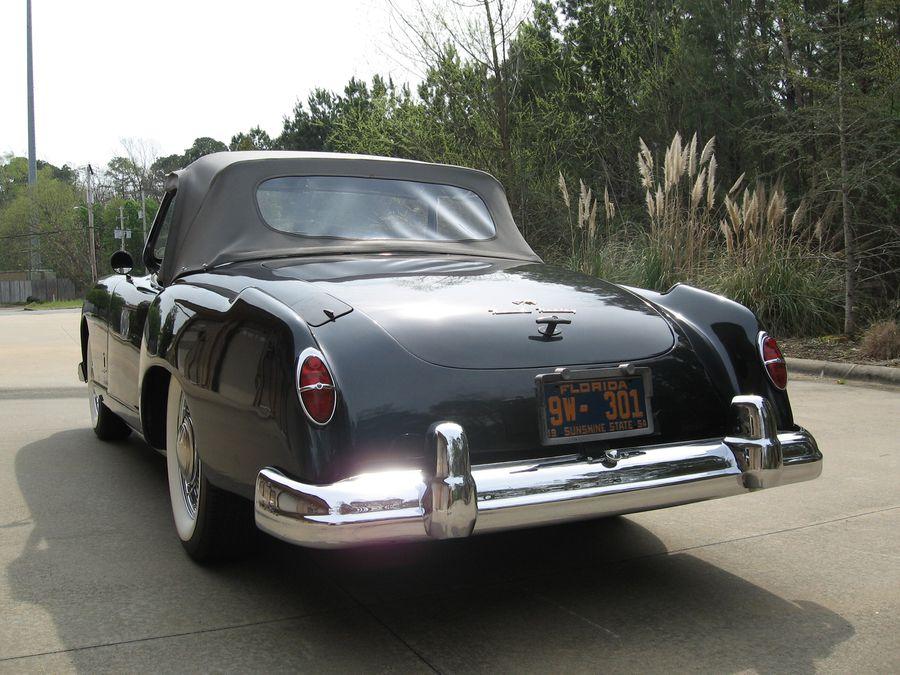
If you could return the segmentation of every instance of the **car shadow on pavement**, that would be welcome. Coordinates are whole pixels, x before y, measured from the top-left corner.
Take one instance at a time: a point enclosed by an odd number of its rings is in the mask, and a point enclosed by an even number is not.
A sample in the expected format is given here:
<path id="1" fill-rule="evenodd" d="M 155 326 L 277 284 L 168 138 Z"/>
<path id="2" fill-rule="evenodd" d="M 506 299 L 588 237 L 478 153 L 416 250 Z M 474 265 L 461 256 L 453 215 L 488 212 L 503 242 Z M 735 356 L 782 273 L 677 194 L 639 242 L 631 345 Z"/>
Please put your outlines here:
<path id="1" fill-rule="evenodd" d="M 15 611 L 0 633 L 7 657 L 61 651 L 77 669 L 93 670 L 103 666 L 91 646 L 133 643 L 166 652 L 166 635 L 202 645 L 179 652 L 176 670 L 262 669 L 274 652 L 279 666 L 315 665 L 309 657 L 340 658 L 345 667 L 387 667 L 394 656 L 377 653 L 382 645 L 365 642 L 357 633 L 376 630 L 439 671 L 556 670 L 810 671 L 854 632 L 844 618 L 813 602 L 786 599 L 686 552 L 670 554 L 654 533 L 624 517 L 445 542 L 336 551 L 306 551 L 261 535 L 257 554 L 246 560 L 210 567 L 195 566 L 182 551 L 170 519 L 164 459 L 137 439 L 115 444 L 100 443 L 88 429 L 72 429 L 21 447 L 15 459 L 16 478 L 32 517 L 5 530 L 22 549 L 6 570 Z M 205 637 L 222 630 L 265 628 L 265 639 L 232 633 L 230 649 L 213 648 Z M 35 629 L 42 612 L 52 620 L 53 631 Z"/>

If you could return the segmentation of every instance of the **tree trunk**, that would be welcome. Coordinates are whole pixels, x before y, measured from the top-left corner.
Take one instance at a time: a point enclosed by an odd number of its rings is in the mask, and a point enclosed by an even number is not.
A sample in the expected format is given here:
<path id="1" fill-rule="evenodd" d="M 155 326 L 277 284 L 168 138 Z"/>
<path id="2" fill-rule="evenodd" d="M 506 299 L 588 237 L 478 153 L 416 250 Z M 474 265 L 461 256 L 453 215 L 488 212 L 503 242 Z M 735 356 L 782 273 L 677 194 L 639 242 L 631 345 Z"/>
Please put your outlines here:
<path id="1" fill-rule="evenodd" d="M 845 255 L 845 301 L 844 334 L 852 334 L 856 328 L 855 306 L 856 302 L 856 259 L 855 242 L 851 223 L 849 206 L 848 165 L 844 108 L 843 65 L 843 57 L 842 46 L 843 41 L 841 15 L 841 2 L 838 0 L 838 8 L 837 17 L 839 34 L 838 39 L 838 121 L 840 164 L 840 184 Z"/>
<path id="2" fill-rule="evenodd" d="M 495 81 L 494 90 L 498 129 L 501 145 L 501 149 L 506 181 L 512 186 L 513 172 L 509 124 L 509 110 L 507 85 L 501 61 L 498 53 L 495 24 L 491 10 L 489 0 L 482 0 L 485 11 L 491 48 L 492 66 Z M 504 18 L 501 13 L 498 18 L 500 22 L 504 22 Z"/>
<path id="3" fill-rule="evenodd" d="M 785 101 L 784 106 L 788 119 L 793 119 L 798 107 L 798 95 L 799 85 L 794 71 L 793 52 L 784 16 L 779 12 L 776 17 L 776 23 L 779 32 L 784 62 L 785 94 Z M 796 193 L 805 194 L 807 187 L 804 180 L 803 163 L 800 159 L 800 152 L 793 142 L 787 150 L 796 183 Z"/>

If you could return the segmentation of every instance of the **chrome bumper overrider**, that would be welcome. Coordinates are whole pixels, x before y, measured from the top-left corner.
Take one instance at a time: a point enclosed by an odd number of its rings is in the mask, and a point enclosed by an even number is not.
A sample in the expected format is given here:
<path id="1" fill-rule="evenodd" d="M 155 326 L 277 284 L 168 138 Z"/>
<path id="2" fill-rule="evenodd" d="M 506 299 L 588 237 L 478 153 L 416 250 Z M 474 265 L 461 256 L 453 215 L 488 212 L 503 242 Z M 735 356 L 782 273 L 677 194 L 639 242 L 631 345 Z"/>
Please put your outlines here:
<path id="1" fill-rule="evenodd" d="M 317 548 L 345 547 L 373 543 L 466 537 L 472 534 L 519 528 L 654 509 L 727 496 L 816 478 L 821 472 L 822 457 L 812 436 L 804 430 L 777 434 L 770 402 L 760 396 L 737 396 L 731 404 L 740 434 L 726 438 L 608 450 L 596 459 L 572 456 L 471 466 L 465 431 L 452 421 L 433 425 L 428 435 L 429 450 L 436 458 L 435 476 L 427 476 L 420 469 L 382 471 L 363 474 L 328 485 L 310 485 L 291 479 L 272 467 L 258 474 L 255 493 L 255 519 L 259 528 L 285 541 Z"/>

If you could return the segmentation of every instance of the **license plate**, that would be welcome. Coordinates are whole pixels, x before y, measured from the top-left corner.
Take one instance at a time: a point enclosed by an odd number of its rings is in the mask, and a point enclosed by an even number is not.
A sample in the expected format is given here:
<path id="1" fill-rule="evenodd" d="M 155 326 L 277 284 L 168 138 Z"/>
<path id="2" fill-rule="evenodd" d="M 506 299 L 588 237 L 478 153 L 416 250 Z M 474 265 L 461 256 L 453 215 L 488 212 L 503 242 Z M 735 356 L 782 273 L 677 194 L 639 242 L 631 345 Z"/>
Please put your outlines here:
<path id="1" fill-rule="evenodd" d="M 536 380 L 543 445 L 548 445 L 583 441 L 611 439 L 653 433 L 653 419 L 651 407 L 652 388 L 649 368 L 634 368 L 629 370 L 611 369 L 580 371 L 561 371 L 537 376 Z"/>

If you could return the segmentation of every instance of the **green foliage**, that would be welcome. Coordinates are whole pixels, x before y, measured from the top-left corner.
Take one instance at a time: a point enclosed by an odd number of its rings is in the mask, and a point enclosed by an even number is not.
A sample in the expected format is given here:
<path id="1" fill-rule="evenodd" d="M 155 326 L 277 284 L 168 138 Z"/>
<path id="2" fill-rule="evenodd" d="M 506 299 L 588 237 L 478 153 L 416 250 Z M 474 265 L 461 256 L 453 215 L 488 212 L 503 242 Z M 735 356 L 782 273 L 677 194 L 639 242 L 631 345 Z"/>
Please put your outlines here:
<path id="1" fill-rule="evenodd" d="M 97 247 L 97 258 L 98 270 L 101 276 L 110 273 L 109 260 L 113 252 L 121 248 L 122 244 L 114 236 L 115 230 L 121 227 L 131 231 L 131 238 L 125 240 L 124 246 L 135 262 L 135 273 L 142 274 L 144 268 L 142 259 L 143 245 L 143 231 L 140 215 L 141 205 L 138 200 L 114 198 L 94 205 L 95 242 Z M 148 216 L 148 229 L 158 205 L 154 199 L 149 199 L 146 204 Z M 86 208 L 81 208 L 82 227 L 87 228 Z M 120 221 L 120 206 L 124 217 Z"/>
<path id="2" fill-rule="evenodd" d="M 645 243 L 642 232 L 628 235 L 617 234 L 605 240 L 598 249 L 594 259 L 592 273 L 611 282 L 655 290 L 663 290 L 667 288 L 660 272 L 658 258 Z"/>
<path id="3" fill-rule="evenodd" d="M 0 183 L 3 187 L 0 203 L 0 269 L 22 271 L 30 269 L 33 235 L 36 240 L 42 269 L 53 271 L 58 277 L 67 278 L 78 284 L 87 285 L 90 281 L 90 257 L 87 210 L 83 186 L 77 184 L 74 172 L 41 163 L 35 188 L 27 187 L 27 160 L 23 158 L 7 158 L 0 166 Z M 96 252 L 99 273 L 109 273 L 108 258 L 121 244 L 113 236 L 114 230 L 122 225 L 132 231 L 132 237 L 126 241 L 126 248 L 135 260 L 138 273 L 142 270 L 143 227 L 140 215 L 141 205 L 139 199 L 128 199 L 118 196 L 110 196 L 103 201 L 94 203 L 94 219 Z M 126 170 L 111 177 L 113 191 L 120 189 L 116 182 L 120 177 L 124 184 L 129 182 L 131 174 Z M 159 204 L 152 196 L 146 199 L 148 225 Z M 113 168 L 123 167 L 128 160 L 117 158 Z M 124 217 L 120 222 L 120 206 Z"/>
<path id="4" fill-rule="evenodd" d="M 83 280 L 88 258 L 84 232 L 75 226 L 78 194 L 73 185 L 59 178 L 59 169 L 45 164 L 38 172 L 38 183 L 32 188 L 13 181 L 9 194 L 0 210 L 0 257 L 0 269 L 25 270 L 29 268 L 31 255 L 32 234 L 37 235 L 38 247 L 42 268 L 55 270 L 59 276 L 70 278 L 77 282 Z"/>
<path id="5" fill-rule="evenodd" d="M 285 116 L 282 135 L 273 143 L 278 148 L 288 150 L 329 151 L 336 149 L 334 143 L 336 135 L 345 145 L 350 139 L 342 139 L 335 129 L 338 120 L 350 119 L 364 117 L 373 107 L 372 94 L 381 95 L 380 89 L 384 88 L 384 84 L 380 77 L 375 77 L 371 93 L 366 82 L 352 78 L 344 88 L 343 94 L 338 94 L 319 88 L 315 89 L 308 98 L 305 107 L 302 102 L 298 101 L 291 116 Z"/>
<path id="6" fill-rule="evenodd" d="M 387 156 L 416 157 L 424 150 L 421 143 L 421 111 L 413 100 L 409 89 L 405 87 L 399 89 L 391 82 L 375 77 L 370 91 L 363 85 L 362 90 L 352 105 L 347 105 L 344 112 L 334 118 L 329 144 L 333 151 Z"/>
<path id="7" fill-rule="evenodd" d="M 112 158 L 107 164 L 105 172 L 106 178 L 110 182 L 113 193 L 118 197 L 124 199 L 128 195 L 140 190 L 139 179 L 139 172 L 132 161 L 124 157 L 117 156 Z"/>
<path id="8" fill-rule="evenodd" d="M 261 150 L 269 150 L 274 148 L 274 143 L 269 134 L 257 126 L 245 133 L 241 132 L 233 136 L 228 149 L 232 151 Z"/>
<path id="9" fill-rule="evenodd" d="M 37 310 L 60 309 L 79 309 L 83 306 L 83 301 L 79 299 L 77 300 L 56 300 L 52 301 L 27 303 L 24 308 L 26 310 Z"/>
<path id="10" fill-rule="evenodd" d="M 184 154 L 173 154 L 158 158 L 151 167 L 161 183 L 165 175 L 183 168 L 187 165 Z"/>
<path id="11" fill-rule="evenodd" d="M 315 90 L 286 116 L 277 138 L 257 127 L 234 135 L 228 147 L 212 138 L 199 138 L 183 153 L 160 158 L 151 166 L 156 197 L 164 175 L 212 151 L 255 149 L 283 149 L 369 153 L 465 165 L 489 171 L 504 183 L 516 221 L 531 246 L 544 258 L 629 284 L 663 290 L 679 280 L 698 284 L 749 304 L 774 331 L 802 333 L 835 329 L 842 295 L 841 267 L 846 255 L 839 198 L 842 180 L 846 184 L 852 233 L 859 249 L 858 279 L 862 305 L 873 316 L 900 305 L 900 117 L 897 112 L 900 54 L 896 2 L 876 1 L 736 0 L 725 3 L 702 0 L 536 0 L 525 21 L 491 33 L 484 18 L 500 19 L 505 9 L 495 0 L 463 7 L 474 14 L 462 31 L 442 30 L 439 17 L 415 17 L 438 27 L 416 36 L 424 78 L 414 90 L 377 75 L 369 83 L 352 77 L 341 91 Z M 99 247 L 105 257 L 112 249 L 119 204 L 125 205 L 127 226 L 139 232 L 133 206 L 136 168 L 127 158 L 114 158 L 107 168 L 96 214 Z M 0 232 L 23 232 L 21 194 L 27 168 L 22 158 L 7 158 L 0 163 Z M 81 191 L 69 169 L 52 167 L 44 177 Z M 715 137 L 715 157 L 702 159 L 701 140 Z M 672 141 L 676 130 L 697 130 L 697 140 Z M 649 178 L 634 160 L 639 148 L 649 169 Z M 844 140 L 847 167 L 842 171 L 839 139 Z M 76 212 L 76 228 L 84 228 L 84 208 Z M 0 265 L 13 254 L 0 245 Z M 60 209 L 46 221 L 66 222 Z M 743 184 L 726 190 L 747 171 Z M 570 197 L 562 199 L 560 177 Z"/>
<path id="12" fill-rule="evenodd" d="M 799 336 L 824 334 L 836 331 L 841 326 L 842 306 L 840 299 L 841 270 L 816 255 L 803 256 L 789 249 L 773 248 L 770 255 L 753 266 L 736 265 L 725 256 L 716 260 L 706 277 L 700 280 L 700 285 L 747 306 L 755 312 L 764 326 L 774 334 Z"/>
<path id="13" fill-rule="evenodd" d="M 0 209 L 16 196 L 27 186 L 28 172 L 28 162 L 26 157 L 18 157 L 11 155 L 0 156 Z M 38 179 L 58 181 L 65 183 L 74 183 L 74 172 L 67 164 L 60 168 L 38 159 L 37 164 Z"/>
<path id="14" fill-rule="evenodd" d="M 160 157 L 151 165 L 150 169 L 154 176 L 157 184 L 161 185 L 165 176 L 169 173 L 183 168 L 203 156 L 217 152 L 226 152 L 230 148 L 220 141 L 210 137 L 201 137 L 196 139 L 191 146 L 181 155 L 176 154 Z M 243 134 L 239 134 L 232 139 L 233 143 L 236 137 L 240 143 Z M 250 132 L 251 136 L 258 128 Z"/>
<path id="15" fill-rule="evenodd" d="M 655 241 L 645 233 L 631 233 L 624 236 L 613 236 L 602 244 L 595 258 L 593 273 L 616 283 L 661 291 L 665 291 L 679 280 L 723 295 L 752 309 L 771 332 L 781 335 L 817 335 L 832 332 L 840 327 L 842 307 L 840 302 L 841 270 L 835 263 L 809 249 L 801 247 L 789 248 L 771 246 L 768 256 L 753 265 L 741 264 L 726 252 L 721 244 L 710 249 L 704 265 L 696 270 L 694 275 L 673 275 Z"/>
<path id="16" fill-rule="evenodd" d="M 839 325 L 842 303 L 838 302 L 842 272 L 834 259 L 825 254 L 812 226 L 807 222 L 807 207 L 803 201 L 791 214 L 787 210 L 787 197 L 780 183 L 769 189 L 760 181 L 745 187 L 742 174 L 718 200 L 715 180 L 717 164 L 711 140 L 699 152 L 696 136 L 684 147 L 677 133 L 666 151 L 664 162 L 658 163 L 643 143 L 637 156 L 646 201 L 645 226 L 606 227 L 610 233 L 594 256 L 594 273 L 620 283 L 664 291 L 680 280 L 722 294 L 751 308 L 767 328 L 781 335 L 806 335 L 832 331 Z"/>
<path id="17" fill-rule="evenodd" d="M 184 155 L 185 165 L 189 164 L 203 156 L 218 152 L 224 152 L 228 151 L 228 147 L 222 142 L 209 137 L 196 138 L 191 147 L 186 150 Z"/>

